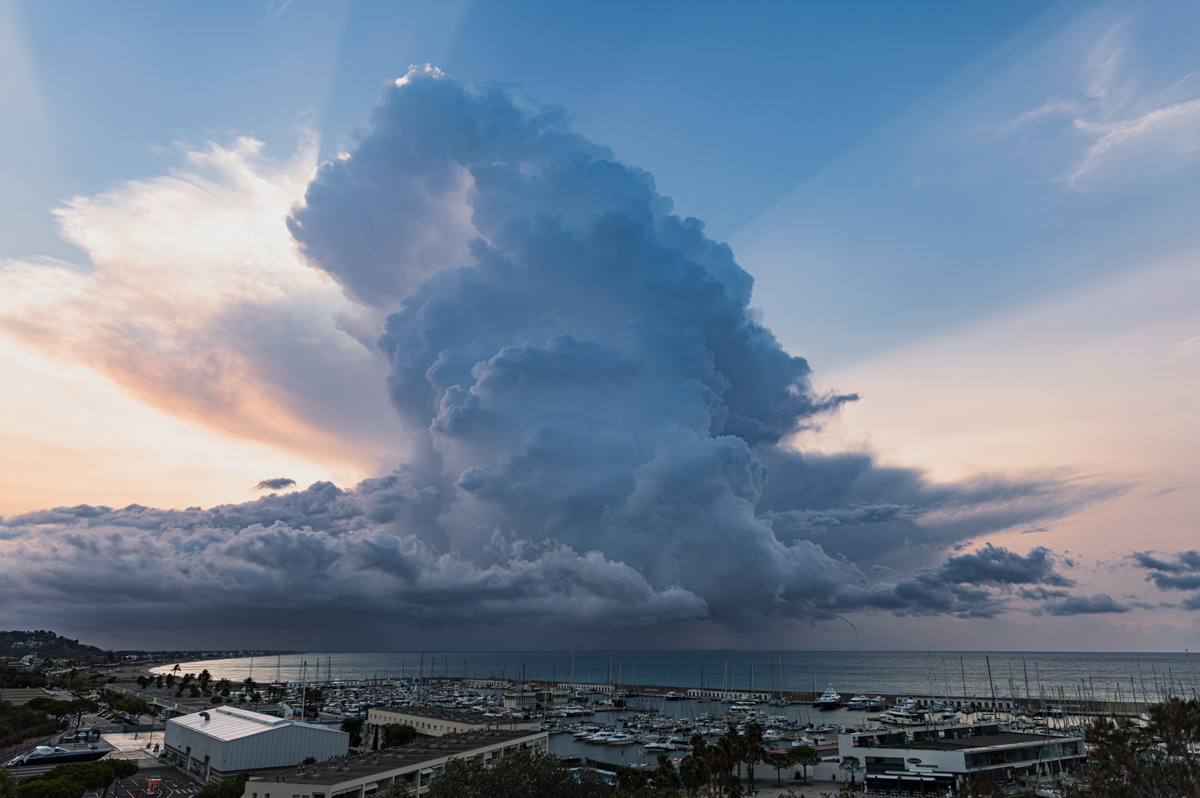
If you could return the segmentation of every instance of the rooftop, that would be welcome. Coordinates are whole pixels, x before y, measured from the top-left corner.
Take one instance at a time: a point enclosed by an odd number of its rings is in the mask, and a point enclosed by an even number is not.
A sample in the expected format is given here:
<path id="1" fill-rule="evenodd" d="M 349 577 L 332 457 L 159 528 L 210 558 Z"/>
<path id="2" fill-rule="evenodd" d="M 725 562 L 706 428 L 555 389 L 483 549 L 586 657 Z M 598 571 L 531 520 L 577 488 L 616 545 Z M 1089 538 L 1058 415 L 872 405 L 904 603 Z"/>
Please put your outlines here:
<path id="1" fill-rule="evenodd" d="M 292 726 L 298 726 L 323 732 L 342 733 L 325 727 L 293 721 L 227 706 L 217 706 L 202 712 L 173 718 L 168 721 L 223 741 L 228 741 L 247 737 L 277 728 Z"/>
<path id="2" fill-rule="evenodd" d="M 381 711 L 414 716 L 429 719 L 484 725 L 494 725 L 501 722 L 508 722 L 505 718 L 489 717 L 475 711 L 460 711 L 448 710 L 432 707 L 406 706 L 393 706 L 372 708 Z"/>
<path id="3" fill-rule="evenodd" d="M 1043 735 L 1012 732 L 1001 732 L 984 736 L 972 736 L 956 738 L 944 738 L 936 740 L 916 740 L 899 743 L 873 746 L 880 749 L 939 750 L 946 751 L 1051 742 L 1055 742 L 1072 738 L 1049 737 Z"/>
<path id="4" fill-rule="evenodd" d="M 505 744 L 546 734 L 542 732 L 523 730 L 492 730 L 427 739 L 396 748 L 338 759 L 299 769 L 291 767 L 274 771 L 275 776 L 290 770 L 287 782 L 333 785 L 420 764 L 435 759 L 464 754 L 476 749 L 499 744 Z M 274 780 L 269 773 L 251 780 Z"/>

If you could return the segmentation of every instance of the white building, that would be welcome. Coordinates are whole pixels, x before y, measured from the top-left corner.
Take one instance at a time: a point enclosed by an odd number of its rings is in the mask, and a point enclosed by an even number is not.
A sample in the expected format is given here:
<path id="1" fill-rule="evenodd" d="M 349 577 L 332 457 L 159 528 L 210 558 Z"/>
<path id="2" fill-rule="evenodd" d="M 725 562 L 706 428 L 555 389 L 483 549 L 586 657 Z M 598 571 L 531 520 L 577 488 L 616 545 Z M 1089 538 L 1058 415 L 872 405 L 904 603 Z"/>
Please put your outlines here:
<path id="1" fill-rule="evenodd" d="M 227 706 L 219 706 L 205 711 L 170 719 L 166 723 L 164 742 L 168 755 L 177 764 L 197 774 L 205 781 L 219 781 L 235 773 L 298 765 L 310 757 L 319 762 L 347 754 L 349 747 L 349 734 L 335 729 L 274 717 Z"/>
<path id="2" fill-rule="evenodd" d="M 424 707 L 369 708 L 363 734 L 364 743 L 377 747 L 382 744 L 382 728 L 390 723 L 412 726 L 420 736 L 434 737 L 495 729 L 524 730 L 536 730 L 540 728 L 540 721 L 518 720 L 486 715 L 475 712 L 457 712 Z"/>
<path id="3" fill-rule="evenodd" d="M 1005 783 L 1028 778 L 1049 777 L 1062 773 L 1086 758 L 1083 738 L 1078 736 L 1053 736 L 1012 732 L 997 724 L 981 724 L 900 731 L 856 733 L 839 735 L 839 757 L 856 756 L 864 770 L 857 779 L 865 782 L 869 793 L 888 795 L 896 791 L 913 795 L 947 795 L 963 780 L 978 776 Z"/>

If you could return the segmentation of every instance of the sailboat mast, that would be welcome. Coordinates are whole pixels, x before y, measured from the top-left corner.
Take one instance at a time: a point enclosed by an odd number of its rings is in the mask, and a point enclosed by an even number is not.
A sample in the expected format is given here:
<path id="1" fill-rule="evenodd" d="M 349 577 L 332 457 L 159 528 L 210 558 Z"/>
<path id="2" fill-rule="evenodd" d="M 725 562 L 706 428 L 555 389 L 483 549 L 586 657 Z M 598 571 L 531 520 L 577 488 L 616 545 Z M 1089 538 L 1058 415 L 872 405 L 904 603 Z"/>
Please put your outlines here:
<path id="1" fill-rule="evenodd" d="M 990 657 L 985 654 L 985 661 L 986 661 L 992 700 L 993 700 L 992 709 L 994 713 L 998 711 L 995 689 L 990 662 Z"/>

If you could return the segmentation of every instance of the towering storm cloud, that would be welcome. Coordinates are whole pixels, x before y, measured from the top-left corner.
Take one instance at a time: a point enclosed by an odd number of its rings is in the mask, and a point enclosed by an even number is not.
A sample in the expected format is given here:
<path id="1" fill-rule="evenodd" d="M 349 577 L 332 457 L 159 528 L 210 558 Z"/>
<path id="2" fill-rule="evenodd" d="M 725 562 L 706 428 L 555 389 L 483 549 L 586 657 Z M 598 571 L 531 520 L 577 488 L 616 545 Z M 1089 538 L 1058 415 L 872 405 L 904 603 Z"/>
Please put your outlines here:
<path id="1" fill-rule="evenodd" d="M 345 492 L 327 484 L 238 506 L 181 512 L 80 507 L 10 518 L 0 528 L 0 544 L 31 565 L 10 582 L 10 598 L 39 579 L 69 603 L 73 571 L 100 560 L 125 573 L 170 572 L 179 592 L 221 618 L 247 605 L 269 615 L 309 606 L 313 622 L 352 609 L 355 616 L 440 624 L 479 624 L 491 619 L 543 617 L 597 627 L 705 620 L 742 629 L 863 609 L 993 616 L 1012 599 L 1066 605 L 1073 582 L 1055 571 L 1050 553 L 1038 548 L 1025 557 L 992 547 L 931 568 L 949 548 L 987 533 L 1058 516 L 1105 495 L 1107 489 L 1062 479 L 978 480 L 956 485 L 932 485 L 916 471 L 880 467 L 865 453 L 806 455 L 791 449 L 788 438 L 858 397 L 814 389 L 807 361 L 784 350 L 750 307 L 753 283 L 727 246 L 706 238 L 701 221 L 677 217 L 646 172 L 620 164 L 609 150 L 574 133 L 563 110 L 534 104 L 507 87 L 467 88 L 423 67 L 385 89 L 356 148 L 321 166 L 286 222 L 310 268 L 332 276 L 363 319 L 385 317 L 376 345 L 387 358 L 387 388 L 410 445 L 396 473 Z M 129 592 L 130 612 L 170 612 L 173 594 Z M 868 566 L 882 566 L 891 581 L 867 578 Z"/>

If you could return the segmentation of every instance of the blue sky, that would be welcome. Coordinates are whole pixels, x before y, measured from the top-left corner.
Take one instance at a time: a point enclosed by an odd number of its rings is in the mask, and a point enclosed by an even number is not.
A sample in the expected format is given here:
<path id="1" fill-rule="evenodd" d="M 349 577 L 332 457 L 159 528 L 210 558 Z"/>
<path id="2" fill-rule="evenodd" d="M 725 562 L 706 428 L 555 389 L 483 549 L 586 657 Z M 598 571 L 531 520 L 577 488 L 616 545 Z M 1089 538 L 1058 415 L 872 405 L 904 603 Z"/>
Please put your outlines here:
<path id="1" fill-rule="evenodd" d="M 318 3 L 96 4 L 0 2 L 0 264 L 4 264 L 5 447 L 0 517 L 73 504 L 184 506 L 243 502 L 259 479 L 331 480 L 344 487 L 415 461 L 423 445 L 387 403 L 383 368 L 339 334 L 369 345 L 397 304 L 331 289 L 356 284 L 348 264 L 311 253 L 338 251 L 331 232 L 298 235 L 315 269 L 292 270 L 295 243 L 279 221 L 302 197 L 316 167 L 385 135 L 369 123 L 372 106 L 415 64 L 429 64 L 464 86 L 502 85 L 516 109 L 564 106 L 575 132 L 649 175 L 680 217 L 698 217 L 756 281 L 751 314 L 812 367 L 812 397 L 855 391 L 861 398 L 789 433 L 788 447 L 911 474 L 908 492 L 886 494 L 930 538 L 919 546 L 855 560 L 856 536 L 817 543 L 854 560 L 863 580 L 898 586 L 920 569 L 935 583 L 949 559 L 988 542 L 1022 554 L 1042 545 L 1074 574 L 1039 584 L 1112 599 L 1083 614 L 1054 613 L 1066 596 L 1025 607 L 1021 623 L 958 597 L 962 645 L 1086 646 L 1099 635 L 1116 649 L 1198 635 L 1194 612 L 1132 553 L 1153 550 L 1168 564 L 1195 539 L 1194 443 L 1200 443 L 1196 262 L 1200 175 L 1200 11 L 1186 3 L 758 3 Z M 649 575 L 647 602 L 690 617 L 672 640 L 756 644 L 779 626 L 740 632 L 709 595 L 710 618 Z M 910 608 L 900 623 L 882 597 L 841 596 L 883 648 L 937 636 L 940 620 Z M 232 295 L 277 290 L 293 303 L 250 342 L 220 343 Z M 210 373 L 132 353 L 147 342 L 159 353 L 199 350 L 228 370 L 225 394 L 192 381 Z M 324 313 L 336 321 L 296 339 L 326 341 L 328 362 L 272 342 Z M 788 621 L 815 648 L 843 633 L 816 612 Z M 780 536 L 785 513 L 831 508 L 790 504 L 767 491 L 757 515 Z M 841 510 L 886 504 L 876 482 L 845 494 Z M 610 567 L 627 564 L 645 576 L 654 569 L 614 543 Z M 463 219 L 449 212 L 432 226 L 452 240 Z M 764 449 L 758 453 L 778 475 L 791 467 Z M 479 509 L 455 508 L 443 516 L 451 527 Z M 345 177 L 348 198 L 370 178 Z M 997 597 L 1033 588 L 995 583 Z M 139 327 L 128 319 L 161 304 Z M 334 385 L 359 387 L 338 399 Z"/>

